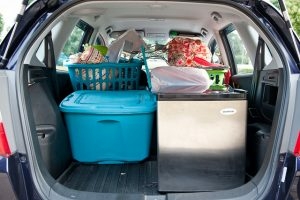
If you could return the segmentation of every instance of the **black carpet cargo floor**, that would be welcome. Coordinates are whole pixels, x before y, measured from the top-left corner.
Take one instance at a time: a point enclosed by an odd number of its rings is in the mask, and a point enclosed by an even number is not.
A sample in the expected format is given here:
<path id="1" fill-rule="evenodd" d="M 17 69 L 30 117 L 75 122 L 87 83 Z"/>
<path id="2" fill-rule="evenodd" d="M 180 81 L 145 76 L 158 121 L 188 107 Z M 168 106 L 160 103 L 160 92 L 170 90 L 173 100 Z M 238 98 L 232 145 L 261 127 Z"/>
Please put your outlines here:
<path id="1" fill-rule="evenodd" d="M 148 195 L 152 195 L 159 194 L 158 191 L 157 163 L 156 161 L 147 161 L 142 163 L 130 164 L 91 164 L 73 163 L 67 171 L 59 178 L 59 182 L 65 186 L 72 189 L 83 191 L 97 192 L 110 193 L 138 193 Z"/>

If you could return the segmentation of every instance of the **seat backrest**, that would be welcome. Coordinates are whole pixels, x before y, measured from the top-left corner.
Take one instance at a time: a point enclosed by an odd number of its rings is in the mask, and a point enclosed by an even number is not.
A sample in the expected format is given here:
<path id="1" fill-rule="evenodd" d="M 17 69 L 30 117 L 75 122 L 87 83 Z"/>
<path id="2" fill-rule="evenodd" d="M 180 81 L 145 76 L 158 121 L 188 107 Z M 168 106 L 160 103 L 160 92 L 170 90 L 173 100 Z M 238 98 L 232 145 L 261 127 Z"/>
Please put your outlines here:
<path id="1" fill-rule="evenodd" d="M 272 122 L 276 104 L 280 81 L 280 77 L 281 71 L 280 69 L 271 69 L 269 70 L 265 70 L 261 71 L 259 83 L 256 89 L 255 106 L 265 122 L 267 123 L 271 123 Z"/>
<path id="2" fill-rule="evenodd" d="M 279 85 L 280 77 L 280 69 L 275 69 L 273 65 L 270 69 L 266 69 L 276 63 L 271 62 L 266 66 L 265 60 L 265 56 L 267 49 L 265 43 L 262 38 L 259 38 L 254 66 L 254 70 L 252 80 L 251 88 L 249 94 L 249 106 L 250 112 L 250 116 L 257 117 L 261 121 L 268 123 L 272 122 L 273 118 Z"/>
<path id="3" fill-rule="evenodd" d="M 51 81 L 47 75 L 44 67 L 40 67 L 28 66 L 29 84 L 28 88 L 29 92 L 30 102 L 33 114 L 36 131 L 38 139 L 43 160 L 50 174 L 56 179 L 69 165 L 72 159 L 70 145 L 68 135 L 61 114 L 59 110 L 56 102 L 53 95 L 53 91 L 51 87 Z"/>

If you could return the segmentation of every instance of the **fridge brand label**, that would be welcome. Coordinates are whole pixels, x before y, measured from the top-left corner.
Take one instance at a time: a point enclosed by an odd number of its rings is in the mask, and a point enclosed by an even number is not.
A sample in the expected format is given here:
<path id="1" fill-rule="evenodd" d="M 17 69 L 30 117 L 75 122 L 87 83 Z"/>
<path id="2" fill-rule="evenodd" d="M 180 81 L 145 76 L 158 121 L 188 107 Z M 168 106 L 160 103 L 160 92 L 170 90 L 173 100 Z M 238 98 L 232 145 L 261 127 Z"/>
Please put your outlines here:
<path id="1" fill-rule="evenodd" d="M 223 109 L 219 112 L 223 115 L 232 115 L 236 114 L 237 110 L 233 108 L 225 108 Z"/>

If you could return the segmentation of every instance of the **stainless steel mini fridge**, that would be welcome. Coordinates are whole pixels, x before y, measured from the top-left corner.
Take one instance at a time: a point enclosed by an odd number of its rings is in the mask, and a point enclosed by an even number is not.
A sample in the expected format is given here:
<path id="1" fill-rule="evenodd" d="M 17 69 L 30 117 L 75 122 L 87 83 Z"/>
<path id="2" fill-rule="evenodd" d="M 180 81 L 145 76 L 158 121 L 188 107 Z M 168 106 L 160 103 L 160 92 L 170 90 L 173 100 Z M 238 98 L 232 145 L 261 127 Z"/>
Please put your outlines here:
<path id="1" fill-rule="evenodd" d="M 157 109 L 158 131 L 158 165 L 159 191 L 166 192 L 214 191 L 233 188 L 242 185 L 245 180 L 245 139 L 247 102 L 245 93 L 222 91 L 209 91 L 202 93 L 195 93 L 191 92 L 187 89 L 173 89 L 169 91 L 165 90 L 158 93 L 158 105 Z"/>

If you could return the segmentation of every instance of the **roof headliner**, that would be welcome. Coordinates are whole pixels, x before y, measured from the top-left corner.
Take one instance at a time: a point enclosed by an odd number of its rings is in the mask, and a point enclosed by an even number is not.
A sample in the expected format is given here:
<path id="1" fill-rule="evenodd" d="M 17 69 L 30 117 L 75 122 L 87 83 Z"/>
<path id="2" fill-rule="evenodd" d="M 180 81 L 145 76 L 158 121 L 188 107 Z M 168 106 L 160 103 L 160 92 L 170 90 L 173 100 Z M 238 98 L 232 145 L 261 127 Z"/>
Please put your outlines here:
<path id="1" fill-rule="evenodd" d="M 144 30 L 150 33 L 167 33 L 171 30 L 177 30 L 197 32 L 201 32 L 202 27 L 208 30 L 208 36 L 221 29 L 231 23 L 241 21 L 245 21 L 245 15 L 236 9 L 224 4 L 202 3 L 191 2 L 149 1 L 121 1 L 117 2 L 107 1 L 93 1 L 83 3 L 73 8 L 70 14 L 72 16 L 83 18 L 90 24 L 95 27 L 105 28 L 110 27 L 115 31 L 125 30 L 129 28 L 133 28 L 139 30 Z M 214 12 L 217 13 L 221 16 L 218 21 L 214 20 L 212 16 Z"/>

